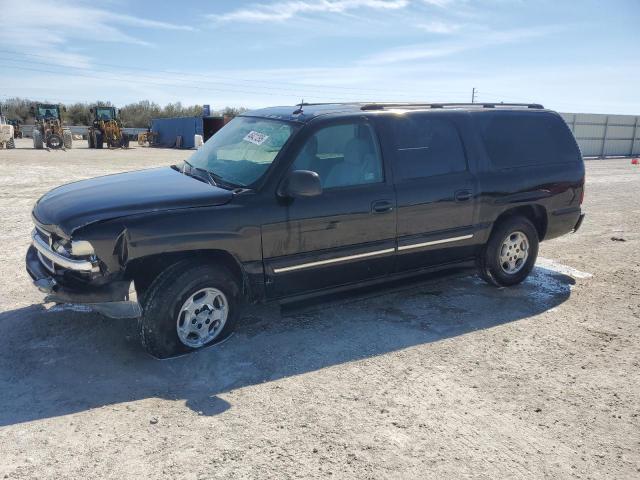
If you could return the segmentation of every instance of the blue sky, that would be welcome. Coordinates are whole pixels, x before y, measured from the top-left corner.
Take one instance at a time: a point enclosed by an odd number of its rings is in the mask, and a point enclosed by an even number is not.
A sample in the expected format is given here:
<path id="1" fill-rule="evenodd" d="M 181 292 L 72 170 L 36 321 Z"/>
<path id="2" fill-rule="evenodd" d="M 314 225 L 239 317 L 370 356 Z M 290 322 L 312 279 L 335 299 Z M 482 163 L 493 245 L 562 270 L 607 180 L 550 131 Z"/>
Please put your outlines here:
<path id="1" fill-rule="evenodd" d="M 55 0 L 0 0 L 3 16 L 0 34 L 0 99 L 16 96 L 63 102 L 105 100 L 121 104 L 146 98 L 159 103 L 175 102 L 254 107 L 310 101 L 470 101 L 472 87 L 478 88 L 478 101 L 538 102 L 559 111 L 640 114 L 640 0 L 582 1 L 544 0 L 340 0 L 208 1 L 183 0 L 174 2 L 109 0 L 98 2 Z"/>

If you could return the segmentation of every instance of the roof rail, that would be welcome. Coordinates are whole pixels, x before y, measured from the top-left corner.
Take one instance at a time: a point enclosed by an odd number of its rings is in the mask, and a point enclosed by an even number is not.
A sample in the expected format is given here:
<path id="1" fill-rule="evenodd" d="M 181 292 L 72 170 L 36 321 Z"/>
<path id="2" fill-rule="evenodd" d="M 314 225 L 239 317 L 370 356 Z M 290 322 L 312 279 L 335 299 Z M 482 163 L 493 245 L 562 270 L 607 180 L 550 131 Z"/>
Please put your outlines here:
<path id="1" fill-rule="evenodd" d="M 433 109 L 440 108 L 447 108 L 466 107 L 487 108 L 514 107 L 523 107 L 533 109 L 545 109 L 541 104 L 529 103 L 370 103 L 361 106 L 361 110 L 383 110 L 386 108 L 429 108 Z"/>

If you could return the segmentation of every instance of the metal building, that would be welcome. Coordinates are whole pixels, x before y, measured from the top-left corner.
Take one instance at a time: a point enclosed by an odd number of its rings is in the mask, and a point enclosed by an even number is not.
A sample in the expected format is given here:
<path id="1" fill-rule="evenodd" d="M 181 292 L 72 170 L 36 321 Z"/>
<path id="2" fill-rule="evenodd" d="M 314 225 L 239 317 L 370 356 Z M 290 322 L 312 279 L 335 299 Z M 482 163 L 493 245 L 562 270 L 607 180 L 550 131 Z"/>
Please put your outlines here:
<path id="1" fill-rule="evenodd" d="M 572 113 L 561 113 L 576 138 L 584 157 L 631 156 L 640 155 L 640 116 Z"/>

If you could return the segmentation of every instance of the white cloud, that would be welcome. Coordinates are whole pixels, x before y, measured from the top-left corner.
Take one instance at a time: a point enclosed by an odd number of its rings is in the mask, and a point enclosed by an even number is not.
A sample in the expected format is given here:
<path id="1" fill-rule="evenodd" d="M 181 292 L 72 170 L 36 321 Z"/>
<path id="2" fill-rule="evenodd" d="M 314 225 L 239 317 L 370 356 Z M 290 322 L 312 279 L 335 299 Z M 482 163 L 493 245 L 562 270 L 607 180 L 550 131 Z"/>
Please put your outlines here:
<path id="1" fill-rule="evenodd" d="M 476 32 L 476 36 L 468 36 L 447 42 L 437 42 L 416 44 L 387 49 L 364 58 L 361 63 L 367 65 L 376 65 L 398 63 L 446 57 L 465 51 L 513 43 L 550 34 L 559 31 L 558 27 L 552 26 L 551 27 L 527 28 L 503 31 L 491 31 L 483 30 Z"/>
<path id="2" fill-rule="evenodd" d="M 2 28 L 0 28 L 0 44 L 4 48 L 26 53 L 45 55 L 49 61 L 65 66 L 88 66 L 91 60 L 88 56 L 74 52 L 70 44 L 74 41 L 97 41 L 122 43 L 146 46 L 151 44 L 130 33 L 131 27 L 173 30 L 193 30 L 192 27 L 134 17 L 129 15 L 115 13 L 107 9 L 90 7 L 85 4 L 75 4 L 62 0 L 32 0 L 11 2 L 11 7 L 3 9 Z"/>
<path id="3" fill-rule="evenodd" d="M 234 21 L 255 23 L 270 22 L 282 22 L 303 14 L 324 13 L 344 13 L 350 10 L 365 8 L 376 10 L 396 10 L 405 8 L 409 4 L 409 0 L 317 0 L 311 1 L 301 0 L 276 2 L 271 4 L 257 4 L 222 14 L 216 14 L 208 15 L 208 18 L 221 22 L 230 22 Z"/>
<path id="4" fill-rule="evenodd" d="M 440 7 L 445 7 L 453 3 L 455 1 L 453 0 L 422 0 L 424 4 Z"/>
<path id="5" fill-rule="evenodd" d="M 416 27 L 421 30 L 425 31 L 429 33 L 440 34 L 451 34 L 456 32 L 460 30 L 462 26 L 458 24 L 449 23 L 441 21 L 430 21 L 432 22 L 416 24 Z"/>

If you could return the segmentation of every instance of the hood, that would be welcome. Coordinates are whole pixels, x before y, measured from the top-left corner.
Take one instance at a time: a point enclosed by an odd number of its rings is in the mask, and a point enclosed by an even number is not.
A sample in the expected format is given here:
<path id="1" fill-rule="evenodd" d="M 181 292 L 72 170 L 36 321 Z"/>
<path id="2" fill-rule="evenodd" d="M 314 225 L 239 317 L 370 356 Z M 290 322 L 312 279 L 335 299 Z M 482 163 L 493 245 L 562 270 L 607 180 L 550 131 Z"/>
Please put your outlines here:
<path id="1" fill-rule="evenodd" d="M 92 223 L 130 215 L 180 208 L 187 208 L 222 205 L 230 201 L 234 194 L 230 191 L 210 185 L 180 173 L 168 167 L 158 168 L 99 177 L 72 183 L 53 189 L 40 198 L 34 207 L 33 214 L 36 220 L 45 226 L 69 236 L 77 229 Z"/>

